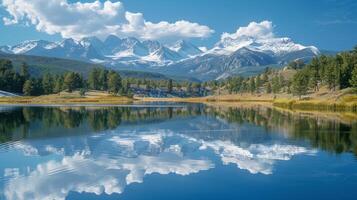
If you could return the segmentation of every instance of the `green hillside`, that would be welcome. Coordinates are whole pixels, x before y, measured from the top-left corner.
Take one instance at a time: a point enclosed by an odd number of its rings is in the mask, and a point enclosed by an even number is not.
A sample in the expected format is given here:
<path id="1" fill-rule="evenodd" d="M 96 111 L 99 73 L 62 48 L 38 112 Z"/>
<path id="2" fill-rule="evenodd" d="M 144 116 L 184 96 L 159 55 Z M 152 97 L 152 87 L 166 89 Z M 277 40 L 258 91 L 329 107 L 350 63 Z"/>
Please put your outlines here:
<path id="1" fill-rule="evenodd" d="M 36 56 L 26 55 L 20 55 L 8 54 L 0 52 L 0 59 L 7 59 L 12 61 L 14 66 L 17 71 L 23 62 L 26 62 L 29 66 L 29 70 L 32 76 L 39 77 L 46 73 L 57 74 L 62 74 L 69 71 L 80 73 L 86 78 L 92 69 L 97 67 L 104 68 L 103 66 L 97 64 L 89 63 L 82 61 L 73 60 L 57 58 L 49 57 Z M 164 80 L 173 79 L 179 81 L 191 81 L 196 82 L 199 80 L 192 78 L 181 77 L 173 76 L 168 76 L 158 73 L 138 71 L 122 70 L 117 71 L 124 77 L 140 78 L 147 79 L 160 80 Z"/>
<path id="2" fill-rule="evenodd" d="M 26 62 L 29 66 L 30 71 L 31 75 L 36 76 L 40 76 L 43 74 L 48 72 L 54 74 L 60 74 L 71 71 L 81 73 L 85 76 L 89 73 L 90 70 L 96 67 L 102 67 L 102 66 L 85 62 L 65 59 L 36 56 L 24 55 L 19 55 L 0 53 L 0 59 L 8 59 L 12 61 L 15 68 L 18 70 L 23 62 Z"/>

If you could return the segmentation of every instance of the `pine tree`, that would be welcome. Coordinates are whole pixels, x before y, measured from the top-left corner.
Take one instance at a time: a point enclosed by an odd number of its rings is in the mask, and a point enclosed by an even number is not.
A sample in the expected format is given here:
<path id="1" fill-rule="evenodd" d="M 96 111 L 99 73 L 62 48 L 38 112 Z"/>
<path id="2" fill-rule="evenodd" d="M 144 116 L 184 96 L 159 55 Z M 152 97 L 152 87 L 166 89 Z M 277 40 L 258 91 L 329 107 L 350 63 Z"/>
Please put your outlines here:
<path id="1" fill-rule="evenodd" d="M 251 77 L 249 81 L 249 89 L 252 94 L 256 89 L 255 81 L 254 77 Z"/>
<path id="2" fill-rule="evenodd" d="M 320 69 L 319 62 L 318 58 L 314 58 L 309 65 L 308 65 L 310 69 L 309 78 L 309 87 L 313 89 L 315 91 L 319 91 L 318 84 L 320 80 L 319 69 Z"/>
<path id="3" fill-rule="evenodd" d="M 88 84 L 89 88 L 95 90 L 99 90 L 100 88 L 99 76 L 100 70 L 99 68 L 95 68 L 91 70 L 89 74 L 88 80 Z"/>
<path id="4" fill-rule="evenodd" d="M 29 96 L 33 95 L 35 91 L 34 90 L 34 84 L 33 80 L 26 80 L 23 87 L 23 92 L 25 96 Z"/>
<path id="5" fill-rule="evenodd" d="M 64 79 L 63 86 L 66 91 L 71 92 L 76 88 L 75 75 L 75 73 L 74 72 L 70 72 L 66 74 Z"/>
<path id="6" fill-rule="evenodd" d="M 335 88 L 335 85 L 337 77 L 335 69 L 335 65 L 334 62 L 330 62 L 327 66 L 326 68 L 325 75 L 325 80 L 330 90 Z"/>
<path id="7" fill-rule="evenodd" d="M 339 89 L 341 89 L 341 82 L 342 84 L 341 80 L 342 76 L 341 71 L 342 73 L 341 69 L 342 63 L 343 65 L 343 60 L 342 56 L 338 54 L 335 59 L 336 60 L 335 65 L 335 70 L 336 78 L 334 82 L 334 88 L 333 88 L 334 90 Z"/>
<path id="8" fill-rule="evenodd" d="M 272 92 L 275 94 L 279 92 L 280 90 L 280 84 L 279 77 L 275 76 L 274 76 L 272 80 Z"/>
<path id="9" fill-rule="evenodd" d="M 20 75 L 24 80 L 28 80 L 30 77 L 29 71 L 29 67 L 28 67 L 27 63 L 23 62 L 25 63 L 22 63 L 20 71 Z"/>
<path id="10" fill-rule="evenodd" d="M 103 91 L 107 91 L 108 89 L 108 70 L 106 70 L 100 69 L 99 72 L 98 83 L 99 81 L 99 89 Z"/>
<path id="11" fill-rule="evenodd" d="M 299 99 L 301 99 L 301 96 L 307 94 L 308 88 L 308 78 L 305 71 L 301 70 L 302 71 L 299 71 L 294 75 L 292 85 L 293 92 L 294 94 L 299 96 Z"/>
<path id="12" fill-rule="evenodd" d="M 357 89 L 357 64 L 355 64 L 354 67 L 354 69 L 353 69 L 350 81 L 349 81 L 352 87 Z"/>
<path id="13" fill-rule="evenodd" d="M 22 79 L 18 73 L 14 73 L 13 75 L 12 82 L 12 91 L 17 93 L 21 93 L 23 88 L 23 83 L 24 83 Z"/>
<path id="14" fill-rule="evenodd" d="M 12 62 L 9 60 L 0 59 L 0 90 L 3 90 L 7 91 L 12 92 L 13 88 L 13 79 L 15 72 L 14 73 Z"/>
<path id="15" fill-rule="evenodd" d="M 269 82 L 268 81 L 269 79 L 268 74 L 266 71 L 263 75 L 263 83 Z"/>
<path id="16" fill-rule="evenodd" d="M 54 87 L 54 88 L 53 92 L 56 93 L 60 93 L 63 89 L 63 77 L 61 76 L 57 76 L 55 80 Z"/>
<path id="17" fill-rule="evenodd" d="M 255 87 L 257 92 L 259 92 L 259 88 L 260 88 L 262 83 L 261 82 L 260 76 L 259 74 L 256 78 L 255 83 Z"/>
<path id="18" fill-rule="evenodd" d="M 270 94 L 272 92 L 272 88 L 270 83 L 268 82 L 266 85 L 266 93 Z"/>
<path id="19" fill-rule="evenodd" d="M 44 94 L 51 94 L 53 91 L 53 79 L 50 74 L 47 73 L 43 76 L 42 81 L 42 86 Z"/>
<path id="20" fill-rule="evenodd" d="M 171 78 L 168 82 L 167 86 L 168 92 L 168 93 L 172 93 L 173 89 L 173 82 Z"/>
<path id="21" fill-rule="evenodd" d="M 113 71 L 110 71 L 108 75 L 108 88 L 110 93 L 116 94 L 120 91 L 121 87 L 121 78 L 119 74 Z"/>

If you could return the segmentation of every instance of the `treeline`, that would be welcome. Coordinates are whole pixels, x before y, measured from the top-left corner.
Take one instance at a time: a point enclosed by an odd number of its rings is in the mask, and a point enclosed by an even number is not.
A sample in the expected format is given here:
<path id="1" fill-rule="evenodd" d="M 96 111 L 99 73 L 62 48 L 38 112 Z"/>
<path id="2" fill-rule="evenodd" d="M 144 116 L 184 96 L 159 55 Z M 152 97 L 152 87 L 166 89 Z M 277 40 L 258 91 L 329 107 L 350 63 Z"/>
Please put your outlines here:
<path id="1" fill-rule="evenodd" d="M 54 75 L 47 73 L 39 78 L 31 77 L 28 66 L 25 62 L 22 65 L 19 72 L 16 72 L 10 60 L 0 59 L 0 90 L 17 93 L 22 93 L 27 96 L 34 96 L 51 94 L 63 91 L 71 92 L 75 90 L 80 90 L 83 94 L 87 89 L 107 91 L 114 94 L 118 94 L 119 92 L 126 94 L 122 86 L 122 80 L 118 72 L 101 69 L 96 69 L 92 70 L 88 79 L 84 79 L 82 75 L 71 71 L 61 75 L 58 74 Z"/>
<path id="2" fill-rule="evenodd" d="M 315 92 L 319 91 L 321 87 L 325 86 L 332 91 L 339 90 L 351 87 L 357 88 L 357 46 L 354 50 L 340 53 L 334 56 L 328 56 L 324 55 L 314 58 L 309 64 L 305 64 L 301 61 L 293 61 L 285 68 L 295 73 L 290 76 L 281 72 L 285 70 L 273 70 L 268 68 L 261 74 L 246 78 L 238 76 L 229 78 L 219 83 L 215 83 L 219 89 L 223 88 L 229 91 L 229 93 L 242 93 L 246 92 L 255 93 L 291 93 L 298 96 L 306 95 L 310 92 Z"/>
<path id="3" fill-rule="evenodd" d="M 19 73 L 14 70 L 12 63 L 10 60 L 0 59 L 0 90 L 2 90 L 10 92 L 21 93 L 23 89 L 23 86 L 26 80 L 28 80 L 30 76 L 28 70 L 27 64 L 23 64 Z"/>
<path id="4" fill-rule="evenodd" d="M 105 91 L 117 95 L 115 94 L 130 96 L 134 93 L 143 93 L 147 95 L 154 91 L 157 93 L 164 93 L 180 96 L 202 96 L 208 93 L 207 92 L 202 84 L 193 82 L 183 81 L 173 81 L 172 79 L 164 80 L 153 80 L 142 78 L 122 78 L 118 72 L 101 68 L 95 68 L 91 70 L 87 78 L 84 78 L 81 73 L 69 72 L 62 74 L 56 74 L 54 75 L 47 73 L 40 77 L 31 77 L 28 66 L 25 62 L 21 66 L 19 72 L 16 72 L 10 60 L 4 60 L 0 59 L 0 90 L 21 94 L 21 93 L 27 96 L 35 96 L 52 94 L 56 94 L 63 91 L 72 92 L 79 89 L 81 95 L 84 95 L 86 91 L 90 90 Z"/>
<path id="5" fill-rule="evenodd" d="M 190 116 L 195 116 L 200 114 L 203 112 L 202 105 L 190 105 L 186 107 L 168 107 L 164 108 L 152 107 L 141 107 L 137 108 L 121 107 L 108 107 L 92 108 L 88 109 L 84 107 L 77 108 L 65 107 L 20 107 L 12 109 L 7 112 L 0 112 L 0 142 L 4 142 L 12 140 L 27 139 L 38 137 L 48 137 L 50 133 L 41 127 L 45 127 L 49 128 L 53 127 L 76 128 L 81 126 L 88 127 L 93 131 L 102 131 L 116 128 L 122 124 L 135 124 L 156 123 L 177 117 Z M 78 131 L 75 130 L 71 132 L 69 130 L 64 133 L 60 133 L 61 135 L 66 134 L 78 134 Z M 58 132 L 53 132 L 54 134 L 58 134 Z M 33 126 L 34 123 L 38 125 Z"/>

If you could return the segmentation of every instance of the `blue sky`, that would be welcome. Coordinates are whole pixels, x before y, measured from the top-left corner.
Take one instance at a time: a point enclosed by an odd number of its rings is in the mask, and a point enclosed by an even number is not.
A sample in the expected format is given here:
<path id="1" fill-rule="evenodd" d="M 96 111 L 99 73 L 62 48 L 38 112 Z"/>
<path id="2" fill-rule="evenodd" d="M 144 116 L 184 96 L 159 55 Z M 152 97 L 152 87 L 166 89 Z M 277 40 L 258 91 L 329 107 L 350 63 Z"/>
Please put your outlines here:
<path id="1" fill-rule="evenodd" d="M 351 0 L 301 0 L 297 1 L 289 0 L 277 0 L 271 1 L 251 0 L 247 1 L 239 0 L 195 0 L 191 1 L 179 0 L 121 0 L 126 10 L 135 13 L 141 13 L 146 21 L 157 23 L 161 21 L 165 21 L 172 23 L 181 20 L 199 24 L 198 30 L 205 30 L 204 38 L 197 36 L 189 37 L 182 32 L 172 32 L 167 38 L 174 37 L 178 33 L 178 37 L 183 35 L 196 44 L 200 46 L 206 46 L 210 47 L 218 41 L 223 32 L 234 33 L 239 27 L 246 26 L 253 21 L 259 22 L 265 20 L 272 21 L 274 28 L 274 34 L 283 37 L 289 37 L 298 43 L 306 45 L 314 45 L 321 49 L 336 50 L 345 50 L 350 49 L 357 44 L 357 1 Z M 35 26 L 30 23 L 20 22 L 5 26 L 3 21 L 0 22 L 0 45 L 9 44 L 15 44 L 24 40 L 33 39 L 42 39 L 55 41 L 61 39 L 60 33 L 50 34 L 36 30 Z M 6 10 L 6 6 L 0 8 L 0 16 L 9 18 L 10 14 Z M 22 0 L 1 0 L 3 1 L 14 2 L 18 1 L 20 6 Z M 150 36 L 139 36 L 146 37 L 151 37 L 158 32 L 155 28 Z M 205 27 L 215 31 L 211 34 Z M 69 4 L 78 1 L 68 1 Z M 65 34 L 69 35 L 73 32 L 67 32 Z M 136 33 L 132 36 L 136 36 L 140 33 Z M 94 1 L 80 1 L 83 2 L 92 2 Z"/>

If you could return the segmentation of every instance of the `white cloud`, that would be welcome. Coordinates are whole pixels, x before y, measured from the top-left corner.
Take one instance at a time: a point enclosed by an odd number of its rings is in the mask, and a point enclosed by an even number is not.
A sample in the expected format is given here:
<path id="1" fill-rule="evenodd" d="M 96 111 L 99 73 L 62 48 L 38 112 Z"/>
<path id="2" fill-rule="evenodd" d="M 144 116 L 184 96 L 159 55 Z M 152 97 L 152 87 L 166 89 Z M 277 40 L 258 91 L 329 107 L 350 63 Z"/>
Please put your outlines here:
<path id="1" fill-rule="evenodd" d="M 96 135 L 84 135 L 80 137 L 72 137 L 54 138 L 40 142 L 33 140 L 17 142 L 7 147 L 8 151 L 16 150 L 22 152 L 24 156 L 46 156 L 51 153 L 63 158 L 44 162 L 40 158 L 35 168 L 27 166 L 27 170 L 12 168 L 3 169 L 6 180 L 4 191 L 6 199 L 20 200 L 33 199 L 50 200 L 54 199 L 59 200 L 66 199 L 70 191 L 94 193 L 98 195 L 104 193 L 110 195 L 114 193 L 123 193 L 128 185 L 135 183 L 144 183 L 146 175 L 155 174 L 174 174 L 184 176 L 214 168 L 218 161 L 225 165 L 234 164 L 239 168 L 253 174 L 262 174 L 266 175 L 273 174 L 276 162 L 289 160 L 298 155 L 314 155 L 316 151 L 300 146 L 286 144 L 273 140 L 265 144 L 252 143 L 254 137 L 242 138 L 238 144 L 228 140 L 222 140 L 223 135 L 218 134 L 208 140 L 197 137 L 196 132 L 182 134 L 170 129 L 162 129 L 155 124 L 149 124 L 144 131 L 131 126 L 127 127 L 121 127 L 116 130 L 106 131 Z M 195 130 L 209 130 L 202 125 L 209 125 L 210 130 L 216 130 L 218 125 L 224 128 L 218 121 L 195 123 L 188 121 L 183 124 Z M 241 127 L 237 133 L 241 134 L 245 128 Z M 216 157 L 206 157 L 213 152 Z"/>
<path id="2" fill-rule="evenodd" d="M 314 150 L 310 150 L 306 148 L 292 145 L 282 145 L 278 144 L 270 145 L 256 144 L 252 144 L 247 147 L 242 147 L 235 144 L 229 141 L 222 141 L 219 140 L 215 141 L 202 141 L 202 146 L 199 148 L 202 150 L 209 148 L 214 150 L 216 154 L 220 156 L 223 164 L 235 164 L 240 169 L 246 170 L 253 174 L 257 174 L 260 173 L 265 175 L 269 175 L 273 173 L 273 167 L 276 161 L 289 160 L 295 155 L 306 154 L 313 155 L 316 153 Z"/>
<path id="3" fill-rule="evenodd" d="M 255 22 L 253 22 L 249 23 L 249 25 L 245 27 L 242 27 L 238 28 L 236 32 L 231 34 L 229 33 L 223 33 L 221 37 L 222 40 L 227 39 L 225 38 L 238 39 L 242 37 L 251 37 L 256 39 L 269 38 L 273 38 L 274 36 L 273 29 L 273 25 L 271 21 L 263 21 L 259 23 Z"/>
<path id="4" fill-rule="evenodd" d="M 172 23 L 164 21 L 156 23 L 145 20 L 142 13 L 132 13 L 126 10 L 121 2 L 112 2 L 108 0 L 104 2 L 96 1 L 88 3 L 84 3 L 78 2 L 74 3 L 70 3 L 65 0 L 3 0 L 2 4 L 10 15 L 3 18 L 4 24 L 7 25 L 23 23 L 29 25 L 34 25 L 38 31 L 45 32 L 49 34 L 54 34 L 59 33 L 62 37 L 79 39 L 84 37 L 95 36 L 102 38 L 112 34 L 121 37 L 137 37 L 141 39 L 161 39 L 198 38 L 210 36 L 214 31 L 207 26 L 182 20 Z"/>
<path id="5" fill-rule="evenodd" d="M 83 155 L 87 153 L 77 153 L 72 156 L 65 156 L 61 161 L 54 161 L 54 160 L 39 164 L 27 174 L 20 174 L 14 170 L 7 169 L 7 174 L 12 177 L 6 185 L 4 193 L 7 199 L 20 200 L 34 199 L 49 200 L 55 199 L 58 200 L 64 200 L 70 191 L 93 193 L 99 195 L 104 193 L 110 195 L 114 193 L 120 194 L 124 191 L 126 186 L 135 183 L 142 183 L 146 175 L 157 173 L 163 175 L 172 173 L 184 176 L 194 173 L 198 173 L 202 170 L 207 170 L 214 167 L 213 163 L 208 160 L 199 160 L 182 157 L 172 154 L 167 155 L 166 152 L 153 156 L 140 155 L 136 157 L 119 157 L 115 159 L 108 158 L 104 156 L 93 158 L 94 157 Z"/>

